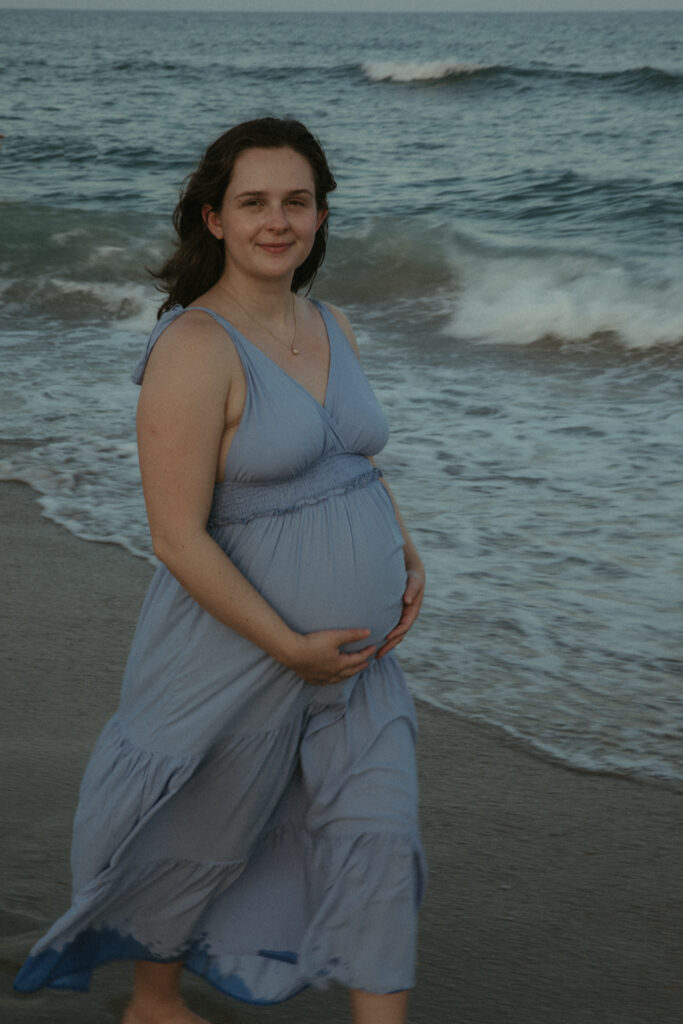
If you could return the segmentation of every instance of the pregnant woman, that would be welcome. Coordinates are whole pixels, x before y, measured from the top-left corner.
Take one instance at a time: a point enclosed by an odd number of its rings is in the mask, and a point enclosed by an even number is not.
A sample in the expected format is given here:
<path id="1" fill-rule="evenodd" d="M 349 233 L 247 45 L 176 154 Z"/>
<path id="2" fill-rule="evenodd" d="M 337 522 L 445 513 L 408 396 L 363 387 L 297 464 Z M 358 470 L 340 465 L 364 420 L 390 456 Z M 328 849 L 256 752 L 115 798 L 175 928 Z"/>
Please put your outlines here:
<path id="1" fill-rule="evenodd" d="M 307 986 L 339 981 L 349 988 L 355 1024 L 402 1024 L 413 979 L 416 919 L 424 871 L 417 825 L 414 708 L 392 651 L 420 612 L 424 570 L 372 458 L 388 440 L 385 418 L 361 369 L 351 328 L 341 312 L 299 295 L 324 260 L 328 193 L 336 186 L 318 141 L 297 121 L 266 118 L 237 125 L 214 142 L 187 182 L 174 216 L 179 243 L 159 275 L 169 296 L 133 378 L 142 385 L 138 416 L 140 465 L 154 549 L 161 562 L 144 603 L 126 669 L 119 711 L 104 728 L 85 773 L 73 832 L 73 906 L 35 947 L 15 982 L 21 992 L 50 987 L 87 989 L 93 966 L 121 957 L 135 960 L 135 982 L 123 1024 L 198 1024 L 179 996 L 179 978 L 183 965 L 233 997 L 253 1003 L 277 1003 Z"/>

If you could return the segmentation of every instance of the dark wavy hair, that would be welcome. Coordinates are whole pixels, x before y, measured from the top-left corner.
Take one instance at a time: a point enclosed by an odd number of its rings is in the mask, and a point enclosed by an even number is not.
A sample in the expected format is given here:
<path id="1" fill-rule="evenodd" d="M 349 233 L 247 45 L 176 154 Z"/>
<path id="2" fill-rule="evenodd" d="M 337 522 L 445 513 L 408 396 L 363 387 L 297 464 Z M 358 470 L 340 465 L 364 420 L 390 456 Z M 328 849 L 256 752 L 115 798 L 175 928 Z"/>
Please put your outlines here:
<path id="1" fill-rule="evenodd" d="M 173 217 L 173 223 L 177 236 L 175 248 L 158 271 L 149 271 L 158 282 L 157 289 L 168 294 L 159 309 L 158 317 L 178 303 L 186 306 L 215 284 L 223 272 L 225 261 L 224 243 L 212 235 L 203 220 L 202 209 L 207 205 L 216 210 L 220 209 L 238 156 L 246 150 L 254 148 L 291 148 L 303 156 L 311 166 L 315 184 L 315 198 L 318 209 L 328 209 L 327 195 L 336 188 L 336 182 L 330 170 L 321 144 L 301 122 L 291 119 L 265 117 L 238 124 L 217 138 L 207 149 L 196 170 L 185 179 Z M 317 231 L 312 249 L 307 258 L 295 271 L 291 288 L 295 292 L 306 286 L 310 287 L 324 259 L 326 248 L 328 224 L 326 217 Z"/>

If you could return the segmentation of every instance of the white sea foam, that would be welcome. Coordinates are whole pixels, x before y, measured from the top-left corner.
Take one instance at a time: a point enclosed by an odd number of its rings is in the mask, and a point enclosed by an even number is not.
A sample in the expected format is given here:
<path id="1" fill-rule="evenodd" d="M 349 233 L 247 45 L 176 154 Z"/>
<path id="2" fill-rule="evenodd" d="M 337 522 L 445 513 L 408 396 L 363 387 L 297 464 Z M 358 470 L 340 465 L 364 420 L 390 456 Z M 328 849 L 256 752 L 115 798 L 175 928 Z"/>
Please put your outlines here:
<path id="1" fill-rule="evenodd" d="M 57 276 L 43 275 L 37 278 L 14 281 L 7 288 L 3 297 L 6 312 L 22 311 L 29 297 L 34 317 L 41 314 L 68 322 L 95 322 L 104 318 L 134 331 L 146 332 L 154 321 L 156 298 L 147 285 L 128 280 L 114 282 L 110 280 L 95 281 Z M 105 262 L 102 255 L 99 263 Z"/>
<path id="2" fill-rule="evenodd" d="M 375 82 L 390 81 L 403 83 L 414 82 L 424 82 L 470 75 L 493 68 L 495 64 L 484 64 L 458 61 L 456 58 L 447 60 L 421 61 L 374 61 L 364 62 L 362 66 L 363 72 L 370 80 Z"/>
<path id="3" fill-rule="evenodd" d="M 125 253 L 125 249 L 121 246 L 108 245 L 104 245 L 95 248 L 91 254 L 89 260 L 91 264 L 95 265 L 103 261 L 108 262 L 114 257 L 118 257 L 120 254 Z"/>
<path id="4" fill-rule="evenodd" d="M 582 254 L 551 252 L 526 255 L 521 251 L 510 253 L 475 253 L 457 250 L 451 257 L 458 284 L 458 292 L 449 328 L 451 334 L 483 342 L 523 345 L 550 338 L 565 342 L 610 339 L 633 351 L 683 343 L 683 288 L 679 280 L 655 279 L 639 270 Z"/>
<path id="5" fill-rule="evenodd" d="M 71 244 L 75 239 L 87 237 L 87 232 L 85 228 L 74 228 L 67 231 L 52 233 L 49 237 L 51 241 L 58 245 L 63 246 Z"/>
<path id="6" fill-rule="evenodd" d="M 136 446 L 133 439 L 119 441 L 95 437 L 82 442 L 73 429 L 79 424 L 71 424 L 71 436 L 17 452 L 0 460 L 0 480 L 20 481 L 29 485 L 40 495 L 39 502 L 46 517 L 59 524 L 83 540 L 117 543 L 135 555 L 154 561 L 149 540 L 139 476 Z"/>

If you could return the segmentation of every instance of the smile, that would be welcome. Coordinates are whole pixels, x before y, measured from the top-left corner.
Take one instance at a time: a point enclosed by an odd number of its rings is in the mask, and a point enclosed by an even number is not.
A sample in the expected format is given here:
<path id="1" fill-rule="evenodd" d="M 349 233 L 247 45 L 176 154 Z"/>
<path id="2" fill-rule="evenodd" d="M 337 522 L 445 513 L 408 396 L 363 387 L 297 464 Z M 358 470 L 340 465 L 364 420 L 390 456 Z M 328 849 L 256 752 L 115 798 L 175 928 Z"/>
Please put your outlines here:
<path id="1" fill-rule="evenodd" d="M 283 243 L 277 244 L 259 243 L 259 247 L 268 252 L 276 254 L 284 252 L 291 248 L 294 243 Z"/>

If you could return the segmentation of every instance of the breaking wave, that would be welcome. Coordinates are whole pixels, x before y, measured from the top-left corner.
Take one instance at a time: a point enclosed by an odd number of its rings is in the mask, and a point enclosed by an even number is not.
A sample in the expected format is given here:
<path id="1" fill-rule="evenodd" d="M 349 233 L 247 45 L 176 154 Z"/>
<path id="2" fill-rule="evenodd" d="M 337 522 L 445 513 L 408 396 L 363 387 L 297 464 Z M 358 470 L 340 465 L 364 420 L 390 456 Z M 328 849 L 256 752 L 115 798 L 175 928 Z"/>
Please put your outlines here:
<path id="1" fill-rule="evenodd" d="M 468 62 L 453 58 L 427 61 L 367 61 L 362 64 L 362 72 L 371 82 L 422 83 L 472 80 L 487 81 L 496 84 L 516 79 L 538 81 L 561 80 L 569 84 L 605 84 L 629 91 L 669 91 L 683 88 L 683 73 L 647 65 L 624 69 L 600 70 L 581 69 L 573 67 L 564 68 L 542 63 L 527 67 L 494 63 Z"/>
<path id="2" fill-rule="evenodd" d="M 461 62 L 457 60 L 435 60 L 433 61 L 372 61 L 363 63 L 362 69 L 367 78 L 375 82 L 389 81 L 406 83 L 411 82 L 426 82 L 459 78 L 465 76 L 470 77 L 498 69 L 499 65 Z"/>

